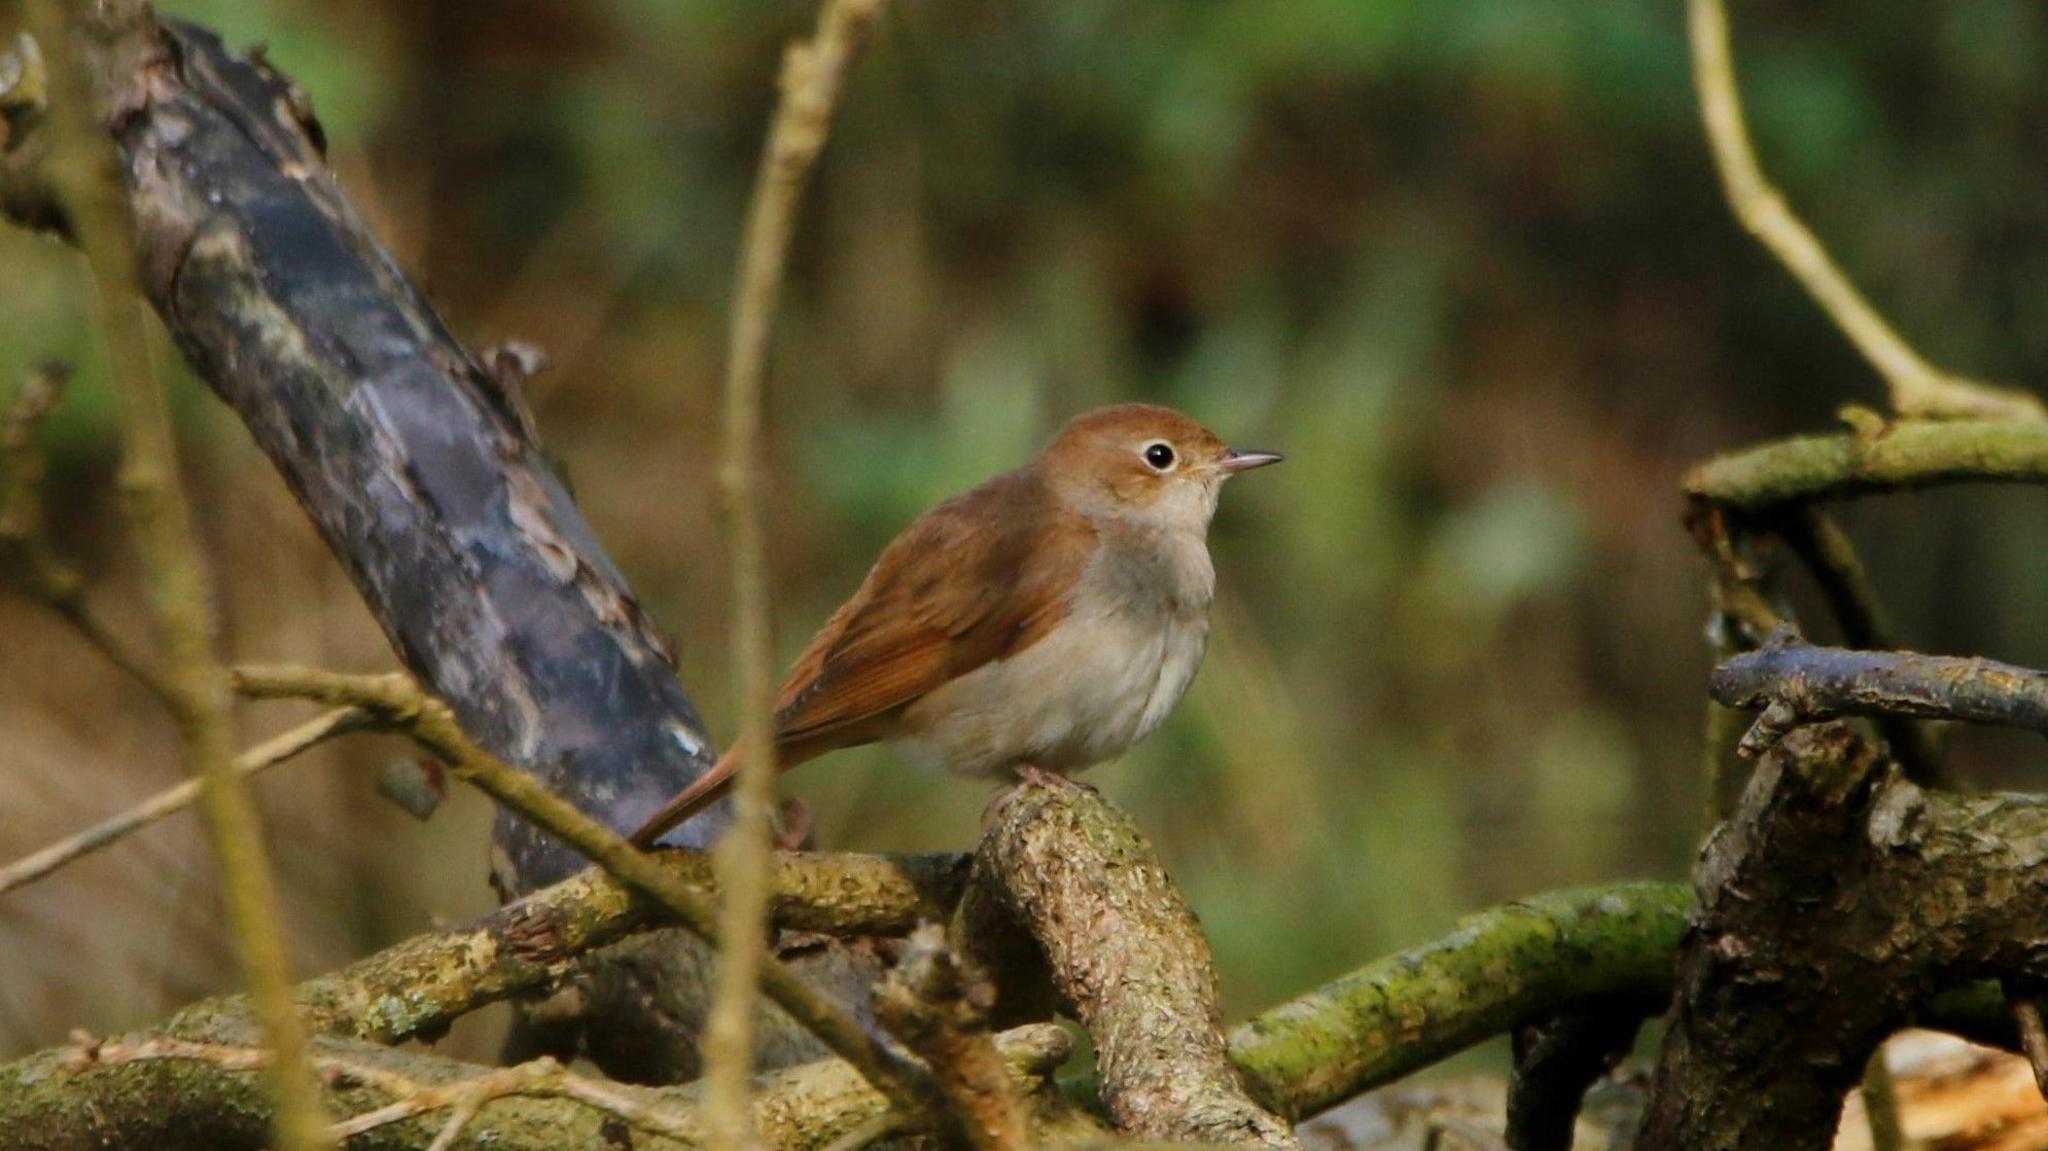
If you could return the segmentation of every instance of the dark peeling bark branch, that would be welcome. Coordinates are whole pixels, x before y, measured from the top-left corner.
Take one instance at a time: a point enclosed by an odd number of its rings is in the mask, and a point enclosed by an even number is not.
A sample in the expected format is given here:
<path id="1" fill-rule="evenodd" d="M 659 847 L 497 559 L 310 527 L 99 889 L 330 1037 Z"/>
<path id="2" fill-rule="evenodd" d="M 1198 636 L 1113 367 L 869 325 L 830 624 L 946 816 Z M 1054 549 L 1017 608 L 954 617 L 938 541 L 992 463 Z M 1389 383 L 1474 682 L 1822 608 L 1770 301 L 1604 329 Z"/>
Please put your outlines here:
<path id="1" fill-rule="evenodd" d="M 708 763 L 708 737 L 674 675 L 673 660 L 493 382 L 372 236 L 333 183 L 296 90 L 266 65 L 229 53 L 205 30 L 167 25 L 161 60 L 145 71 L 138 105 L 115 123 L 140 229 L 148 292 L 196 370 L 241 416 L 344 564 L 410 670 L 453 710 L 472 737 L 616 828 L 630 827 Z M 579 858 L 513 820 L 499 826 L 500 880 L 511 891 L 526 891 L 580 870 Z"/>
<path id="2" fill-rule="evenodd" d="M 1887 1034 L 1914 1019 L 1943 987 L 1987 977 L 2030 983 L 2048 975 L 2048 918 L 2038 894 L 2048 879 L 2048 802 L 2023 796 L 1959 797 L 1921 790 L 1839 724 L 1793 731 L 1760 763 L 1737 815 L 1714 836 L 1695 878 L 1701 906 L 1681 948 L 1677 995 L 1652 1086 L 1651 1102 L 1637 1146 L 1649 1151 L 1693 1151 L 1761 1147 L 1798 1151 L 1829 1146 L 1844 1095 L 1858 1080 L 1871 1053 Z"/>
<path id="3" fill-rule="evenodd" d="M 1209 947 L 1190 909 L 1132 821 L 1087 788 L 1022 785 L 1002 799 L 979 849 L 976 876 L 1043 946 L 1054 983 L 1095 1041 L 1103 1102 L 1121 1133 L 1144 1139 L 1299 1147 L 1287 1122 L 1253 1102 L 1227 1056 Z"/>
<path id="4" fill-rule="evenodd" d="M 2048 734 L 2048 674 L 1978 657 L 1945 657 L 1906 652 L 1867 652 L 1780 642 L 1732 658 L 1714 670 L 1709 684 L 1714 697 L 1725 705 L 1765 709 L 1747 745 L 1760 751 L 1792 725 L 1844 716 L 1908 716 L 2010 726 Z"/>

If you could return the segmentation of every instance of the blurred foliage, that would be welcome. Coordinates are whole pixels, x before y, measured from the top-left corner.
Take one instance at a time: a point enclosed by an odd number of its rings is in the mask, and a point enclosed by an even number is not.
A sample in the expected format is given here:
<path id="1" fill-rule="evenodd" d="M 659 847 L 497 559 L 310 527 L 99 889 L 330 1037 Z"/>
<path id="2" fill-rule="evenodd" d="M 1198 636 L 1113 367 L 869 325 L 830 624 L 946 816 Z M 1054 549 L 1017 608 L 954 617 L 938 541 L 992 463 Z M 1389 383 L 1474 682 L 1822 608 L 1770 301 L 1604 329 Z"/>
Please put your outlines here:
<path id="1" fill-rule="evenodd" d="M 1288 464 L 1232 485 L 1214 535 L 1224 598 L 1208 664 L 1182 711 L 1151 741 L 1095 778 L 1152 830 L 1213 934 L 1231 1008 L 1239 1013 L 1444 928 L 1465 909 L 1568 883 L 1683 872 L 1699 835 L 1702 578 L 1677 520 L 1676 478 L 1689 460 L 1770 435 L 1825 426 L 1835 405 L 1882 396 L 1870 372 L 1726 215 L 1695 121 L 1679 5 L 1617 0 L 1019 4 L 898 3 L 859 70 L 801 229 L 772 381 L 773 542 L 784 647 L 794 650 L 896 529 L 932 501 L 1019 462 L 1068 413 L 1135 397 L 1180 405 L 1238 443 L 1286 450 Z M 729 732 L 723 573 L 708 474 L 728 279 L 781 43 L 809 21 L 809 5 L 779 0 L 407 3 L 402 0 L 165 0 L 163 7 L 259 42 L 314 95 L 345 185 L 470 340 L 532 339 L 556 365 L 532 387 L 541 424 L 599 531 L 682 652 L 684 678 L 718 732 Z M 1936 361 L 2021 381 L 2048 378 L 2047 9 L 2025 0 L 1734 5 L 1738 57 L 1764 163 L 1873 296 Z M 144 1018 L 224 977 L 197 838 L 169 827 L 0 906 L 0 946 L 29 954 L 0 978 L 0 1037 L 13 1049 Z M 445 916 L 484 907 L 482 812 L 461 802 L 418 830 L 370 794 L 385 749 L 355 747 L 277 771 L 263 790 L 284 835 L 301 965 L 328 965 Z M 10 796 L 0 853 L 12 856 L 174 777 L 160 719 L 28 603 L 0 598 L 0 785 Z M 2041 493 L 1972 491 L 1881 502 L 1849 516 L 1912 643 L 2048 665 Z M 238 654 L 376 668 L 390 659 L 340 573 L 229 418 L 186 380 L 183 417 Z M 116 610 L 134 598 L 109 484 L 111 427 L 79 266 L 49 242 L 0 231 L 0 380 L 54 352 L 84 368 L 54 436 L 64 536 L 96 569 Z M 917 776 L 878 751 L 843 754 L 793 774 L 827 847 L 956 848 L 972 842 L 983 787 Z M 2026 784 L 2033 747 L 1975 738 L 1958 751 L 1989 782 Z"/>

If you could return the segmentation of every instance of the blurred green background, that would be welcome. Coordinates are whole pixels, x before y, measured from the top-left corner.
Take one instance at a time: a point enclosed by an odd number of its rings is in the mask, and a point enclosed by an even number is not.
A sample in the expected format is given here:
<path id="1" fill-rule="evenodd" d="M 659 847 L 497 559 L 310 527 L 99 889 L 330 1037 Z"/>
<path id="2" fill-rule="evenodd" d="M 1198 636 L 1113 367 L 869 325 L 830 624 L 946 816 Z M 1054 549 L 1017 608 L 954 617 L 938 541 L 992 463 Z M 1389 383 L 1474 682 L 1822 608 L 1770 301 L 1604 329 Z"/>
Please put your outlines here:
<path id="1" fill-rule="evenodd" d="M 1210 929 L 1234 1016 L 1446 928 L 1461 912 L 1549 887 L 1685 872 L 1703 827 L 1699 741 L 1706 599 L 1675 491 L 1687 463 L 1763 437 L 1828 426 L 1839 403 L 1883 400 L 1872 373 L 1726 213 L 1698 128 L 1676 0 L 1089 3 L 902 1 L 861 60 L 800 228 L 771 380 L 772 544 L 782 647 L 793 652 L 900 526 L 936 499 L 1020 462 L 1067 415 L 1102 402 L 1140 398 L 1180 405 L 1236 443 L 1286 450 L 1288 464 L 1231 486 L 1213 536 L 1223 600 L 1209 659 L 1188 702 L 1156 737 L 1093 778 L 1151 831 Z M 808 2 L 166 0 L 240 42 L 258 42 L 313 95 L 343 184 L 470 342 L 534 341 L 555 365 L 531 389 L 540 424 L 593 523 L 681 654 L 684 678 L 717 733 L 730 734 L 723 553 L 711 513 L 716 396 L 735 243 L 784 42 L 810 25 Z M 1901 329 L 1938 363 L 2015 380 L 2048 378 L 2048 8 L 2024 0 L 1734 4 L 1740 70 L 1766 167 Z M 205 849 L 191 821 L 173 821 L 0 903 L 0 1053 L 134 1023 L 231 982 Z M 295 963 L 309 973 L 487 905 L 484 806 L 465 793 L 423 826 L 376 798 L 369 783 L 396 744 L 360 739 L 273 772 L 261 785 L 290 899 Z M 34 603 L 0 592 L 0 855 L 13 857 L 178 779 L 165 720 Z M 234 657 L 388 668 L 382 638 L 262 457 L 165 349 Z M 1913 645 L 2048 665 L 2042 493 L 1982 490 L 1879 501 L 1847 516 Z M 0 229 L 0 388 L 52 353 L 83 369 L 54 427 L 53 514 L 110 616 L 141 631 L 132 564 L 113 499 L 110 406 L 81 263 L 51 242 Z M 788 777 L 816 809 L 822 847 L 954 850 L 972 843 L 985 787 L 917 776 L 880 751 L 839 754 Z M 1972 735 L 1957 754 L 1987 784 L 2029 785 L 2034 744 Z M 244 717 L 249 739 L 297 718 L 274 706 Z M 483 1024 L 457 1035 L 469 1055 L 492 1050 Z"/>

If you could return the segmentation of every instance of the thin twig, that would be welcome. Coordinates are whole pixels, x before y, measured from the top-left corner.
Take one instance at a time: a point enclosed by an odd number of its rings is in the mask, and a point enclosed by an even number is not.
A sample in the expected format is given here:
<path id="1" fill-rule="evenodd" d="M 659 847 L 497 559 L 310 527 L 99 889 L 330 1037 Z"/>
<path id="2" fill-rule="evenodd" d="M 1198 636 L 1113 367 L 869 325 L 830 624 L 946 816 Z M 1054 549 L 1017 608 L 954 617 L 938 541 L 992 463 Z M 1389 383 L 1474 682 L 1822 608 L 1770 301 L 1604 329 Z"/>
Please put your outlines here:
<path id="1" fill-rule="evenodd" d="M 351 675 L 304 668 L 243 668 L 235 670 L 235 688 L 250 698 L 303 698 L 338 706 L 359 706 L 380 723 L 406 734 L 439 758 L 452 772 L 661 904 L 687 927 L 714 944 L 717 940 L 716 915 L 709 895 L 683 881 L 652 856 L 634 849 L 624 838 L 548 790 L 539 780 L 491 755 L 469 739 L 445 704 L 427 694 L 405 675 Z M 928 1122 L 935 1090 L 925 1069 L 893 1052 L 841 1006 L 771 956 L 763 958 L 761 988 L 785 1012 L 853 1066 L 896 1105 L 919 1123 Z"/>
<path id="2" fill-rule="evenodd" d="M 286 1151 L 309 1151 L 328 1146 L 325 1117 L 305 1060 L 303 1031 L 293 1011 L 279 899 L 246 783 L 234 770 L 228 676 L 216 657 L 212 590 L 181 483 L 166 397 L 152 369 L 139 289 L 133 221 L 122 196 L 111 143 L 93 117 L 88 83 L 71 38 L 74 29 L 54 0 L 35 0 L 26 7 L 30 25 L 47 57 L 52 98 L 49 166 L 72 217 L 95 284 L 123 434 L 122 477 L 164 652 L 162 679 L 186 766 L 203 781 L 202 805 L 221 872 L 227 917 L 267 1044 L 278 1055 L 270 1078 L 278 1100 L 275 1124 L 277 1144 Z"/>
<path id="3" fill-rule="evenodd" d="M 48 465 L 35 440 L 40 426 L 60 400 L 72 369 L 65 362 L 50 360 L 35 368 L 22 384 L 7 411 L 0 415 L 0 462 L 6 465 L 5 483 L 0 488 L 0 544 L 16 554 L 24 590 L 57 613 L 115 667 L 137 681 L 168 707 L 170 694 L 159 671 L 92 610 L 85 595 L 85 577 L 60 557 L 48 535 L 42 487 Z"/>
<path id="4" fill-rule="evenodd" d="M 1707 134 L 1728 201 L 1739 222 L 1785 266 L 1887 382 L 1894 410 L 1903 416 L 1957 418 L 2039 418 L 2048 412 L 2037 397 L 1953 375 L 1932 366 L 1898 335 L 1852 283 L 1761 170 L 1748 133 L 1734 75 L 1728 21 L 1722 0 L 1689 0 L 1689 25 L 1695 80 Z"/>
<path id="5" fill-rule="evenodd" d="M 149 825 L 190 806 L 200 797 L 202 781 L 190 778 L 102 822 L 0 868 L 0 894 L 35 881 L 81 857 L 104 848 Z M 368 716 L 356 708 L 337 708 L 237 755 L 232 769 L 244 779 L 296 756 L 324 741 L 366 726 Z"/>
<path id="6" fill-rule="evenodd" d="M 771 619 L 756 477 L 763 377 L 797 207 L 825 138 L 851 58 L 881 11 L 882 0 L 826 0 L 813 40 L 787 48 L 780 77 L 782 96 L 763 152 L 741 249 L 725 393 L 725 443 L 721 468 L 734 589 L 733 639 L 742 719 L 733 821 L 718 849 L 722 895 L 717 973 L 704 1039 L 707 1120 L 715 1148 L 759 1147 L 747 1100 L 754 1061 L 754 1008 L 766 946 L 775 778 Z"/>

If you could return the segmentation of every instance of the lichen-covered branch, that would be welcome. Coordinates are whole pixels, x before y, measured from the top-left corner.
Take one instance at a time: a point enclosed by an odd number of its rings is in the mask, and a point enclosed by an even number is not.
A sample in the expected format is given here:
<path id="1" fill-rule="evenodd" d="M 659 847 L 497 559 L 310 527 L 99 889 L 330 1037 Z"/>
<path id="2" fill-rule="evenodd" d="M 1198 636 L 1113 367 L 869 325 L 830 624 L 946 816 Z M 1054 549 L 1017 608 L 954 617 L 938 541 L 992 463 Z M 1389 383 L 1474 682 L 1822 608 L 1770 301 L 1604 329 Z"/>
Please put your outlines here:
<path id="1" fill-rule="evenodd" d="M 1712 673 L 1709 688 L 1716 699 L 1729 706 L 1764 709 L 1743 744 L 1750 755 L 1765 751 L 1792 726 L 1844 716 L 1908 716 L 2010 726 L 2048 734 L 2048 674 L 1978 657 L 1946 657 L 1907 652 L 1865 652 L 1788 642 L 1776 642 L 1727 660 Z"/>
<path id="2" fill-rule="evenodd" d="M 1103 1101 L 1119 1132 L 1145 1139 L 1299 1147 L 1288 1124 L 1252 1100 L 1228 1057 L 1220 1021 L 1209 945 L 1187 904 L 1132 821 L 1089 789 L 1025 784 L 1002 798 L 977 852 L 976 882 L 984 885 L 1040 941 L 1055 984 L 1095 1041 Z"/>
<path id="3" fill-rule="evenodd" d="M 96 1151 L 109 1146 L 147 1146 L 156 1151 L 254 1151 L 265 1144 L 267 1106 L 256 1080 L 264 1060 L 232 1034 L 204 1044 L 127 1036 L 111 1042 L 109 1057 L 95 1058 L 95 1046 L 57 1049 L 0 1068 L 0 1146 L 56 1151 Z M 629 1145 L 642 1151 L 700 1148 L 707 1142 L 695 1088 L 641 1088 L 548 1072 L 541 1064 L 501 1093 L 485 1092 L 466 1128 L 465 1144 L 505 1151 L 549 1151 Z M 755 1082 L 752 1119 L 764 1138 L 780 1151 L 817 1151 L 887 1112 L 888 1102 L 845 1062 L 834 1060 L 768 1073 Z M 501 1073 L 427 1054 L 323 1037 L 310 1048 L 327 1073 L 321 1079 L 325 1105 L 336 1115 L 380 1118 L 379 1109 L 425 1110 L 405 1103 L 408 1089 L 434 1091 L 453 1105 L 478 1078 Z M 1102 1133 L 1064 1103 L 1046 1077 L 1071 1051 L 1070 1041 L 1056 1027 L 1039 1025 L 1002 1034 L 997 1040 L 1019 1091 L 1033 1100 L 1034 1135 L 1043 1145 Z M 440 1116 L 423 1112 L 365 1128 L 348 1142 L 349 1151 L 424 1151 L 447 1125 Z"/>
<path id="4" fill-rule="evenodd" d="M 461 1015 L 502 999 L 543 993 L 574 968 L 577 958 L 657 922 L 660 909 L 599 868 L 592 868 L 466 925 L 416 936 L 296 988 L 293 999 L 314 1031 L 389 1044 L 436 1037 Z M 892 856 L 789 854 L 776 859 L 772 922 L 781 928 L 840 935 L 893 935 L 907 933 L 920 921 L 942 916 L 964 888 L 969 863 L 964 855 Z M 246 1001 L 230 997 L 202 1002 L 180 1012 L 165 1027 L 169 1033 L 191 1037 L 221 1034 L 226 1020 L 248 1018 Z M 655 858 L 683 883 L 709 888 L 713 869 L 701 851 L 664 851 Z"/>
<path id="5" fill-rule="evenodd" d="M 1787 438 L 1719 456 L 1694 467 L 1684 479 L 1684 491 L 1693 499 L 1745 511 L 1759 511 L 1794 502 L 1829 500 L 1871 493 L 1912 490 L 1960 482 L 2048 482 L 2048 420 L 2007 421 L 1909 421 L 1866 430 Z"/>
<path id="6" fill-rule="evenodd" d="M 436 755 L 458 777 L 478 787 L 502 806 L 548 832 L 661 906 L 703 940 L 717 941 L 716 913 L 706 890 L 683 882 L 611 829 L 554 794 L 536 777 L 502 762 L 472 741 L 449 708 L 402 675 L 349 675 L 312 669 L 242 667 L 234 673 L 234 688 L 252 699 L 297 698 L 360 708 L 381 724 L 404 733 Z M 759 971 L 762 992 L 824 1044 L 859 1069 L 915 1123 L 928 1122 L 937 1097 L 928 1072 L 879 1041 L 844 1007 L 778 960 L 763 956 Z"/>
<path id="7" fill-rule="evenodd" d="M 2037 895 L 2048 875 L 2048 801 L 2011 795 L 1965 798 L 1920 789 L 1840 724 L 1802 728 L 1785 737 L 1759 765 L 1737 815 L 1711 840 L 1695 879 L 1700 908 L 1682 946 L 1675 1005 L 1654 1076 L 1650 1106 L 1637 1146 L 1647 1151 L 1718 1151 L 1760 1146 L 1798 1151 L 1828 1147 L 1845 1097 L 1883 1037 L 1922 1013 L 1940 988 L 1965 979 L 2006 978 L 2025 986 L 2048 974 L 2048 915 Z"/>

